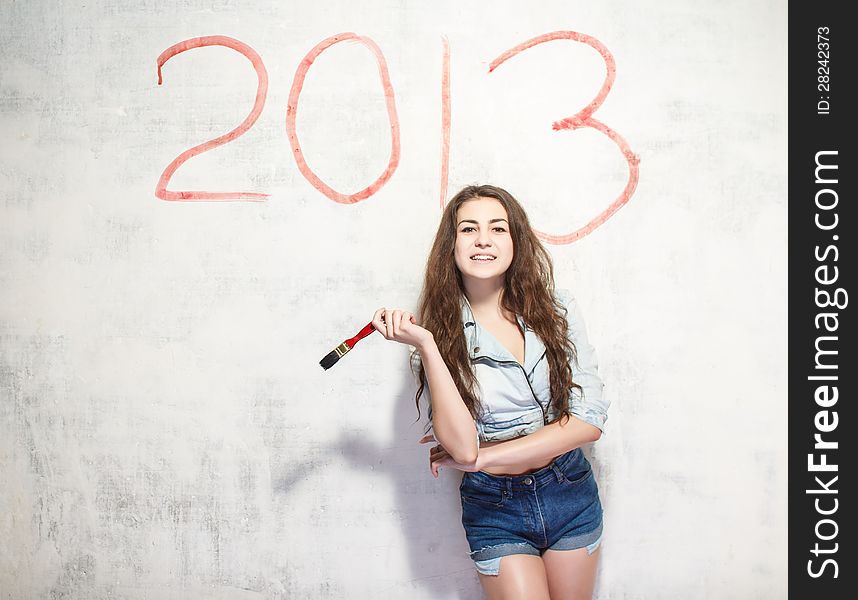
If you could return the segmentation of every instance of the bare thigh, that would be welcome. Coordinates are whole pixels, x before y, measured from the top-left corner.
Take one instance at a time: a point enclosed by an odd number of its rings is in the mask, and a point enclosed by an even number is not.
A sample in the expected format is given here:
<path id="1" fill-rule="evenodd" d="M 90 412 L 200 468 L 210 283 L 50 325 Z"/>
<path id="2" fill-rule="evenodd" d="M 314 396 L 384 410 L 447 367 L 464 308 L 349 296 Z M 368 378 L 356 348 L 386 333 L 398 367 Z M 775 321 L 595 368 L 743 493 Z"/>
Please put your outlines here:
<path id="1" fill-rule="evenodd" d="M 546 571 L 551 600 L 592 600 L 599 556 L 600 548 L 588 555 L 586 547 L 574 550 L 546 550 L 542 557 L 544 567 Z"/>
<path id="2" fill-rule="evenodd" d="M 499 575 L 486 575 L 479 573 L 480 581 L 486 596 L 487 600 L 551 600 L 544 563 L 540 556 L 521 554 L 505 555 L 500 562 Z"/>

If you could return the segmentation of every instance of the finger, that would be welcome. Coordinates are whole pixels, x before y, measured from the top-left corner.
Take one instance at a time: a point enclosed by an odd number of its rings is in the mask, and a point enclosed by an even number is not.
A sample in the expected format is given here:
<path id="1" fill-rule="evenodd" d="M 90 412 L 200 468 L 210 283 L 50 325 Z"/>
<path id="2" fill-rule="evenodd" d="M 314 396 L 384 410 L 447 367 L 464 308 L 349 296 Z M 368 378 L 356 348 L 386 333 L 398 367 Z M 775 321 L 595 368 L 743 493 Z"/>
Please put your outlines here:
<path id="1" fill-rule="evenodd" d="M 405 330 L 409 330 L 413 325 L 418 325 L 416 317 L 413 313 L 407 312 L 403 312 L 402 324 Z"/>
<path id="2" fill-rule="evenodd" d="M 439 475 L 440 469 L 443 465 L 447 465 L 454 461 L 446 455 L 446 451 L 438 456 L 434 457 L 432 461 L 434 472 L 436 479 Z"/>
<path id="3" fill-rule="evenodd" d="M 384 314 L 386 331 L 389 339 L 393 339 L 393 314 L 392 316 L 393 311 L 391 309 L 387 309 Z"/>
<path id="4" fill-rule="evenodd" d="M 436 441 L 433 434 L 429 434 L 420 439 L 418 443 L 426 443 L 430 441 Z"/>
<path id="5" fill-rule="evenodd" d="M 393 311 L 392 316 L 393 334 L 395 339 L 401 335 L 401 331 L 402 311 L 397 309 Z"/>
<path id="6" fill-rule="evenodd" d="M 437 464 L 440 464 L 446 460 L 452 461 L 452 459 L 446 451 L 441 450 L 433 454 L 430 454 L 430 462 Z"/>
<path id="7" fill-rule="evenodd" d="M 383 335 L 387 338 L 386 334 L 384 320 L 384 314 L 386 310 L 385 308 L 379 308 L 374 314 L 372 321 L 373 327 Z"/>
<path id="8" fill-rule="evenodd" d="M 399 336 L 402 331 L 402 310 L 394 310 L 390 317 L 393 322 L 391 324 L 393 327 L 393 339 L 399 339 Z"/>

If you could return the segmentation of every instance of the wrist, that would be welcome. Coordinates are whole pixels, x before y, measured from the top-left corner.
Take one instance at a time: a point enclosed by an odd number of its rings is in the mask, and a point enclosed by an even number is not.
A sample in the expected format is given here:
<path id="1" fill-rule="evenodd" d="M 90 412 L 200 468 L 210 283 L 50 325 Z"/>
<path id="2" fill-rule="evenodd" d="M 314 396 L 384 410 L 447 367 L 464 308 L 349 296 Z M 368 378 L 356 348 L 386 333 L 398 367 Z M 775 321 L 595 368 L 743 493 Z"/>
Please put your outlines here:
<path id="1" fill-rule="evenodd" d="M 433 350 L 437 351 L 437 346 L 435 343 L 434 336 L 429 332 L 426 337 L 417 343 L 416 348 L 422 357 Z"/>
<path id="2" fill-rule="evenodd" d="M 492 466 L 492 450 L 493 446 L 482 446 L 478 448 L 477 458 L 475 462 L 475 470 L 480 471 Z"/>

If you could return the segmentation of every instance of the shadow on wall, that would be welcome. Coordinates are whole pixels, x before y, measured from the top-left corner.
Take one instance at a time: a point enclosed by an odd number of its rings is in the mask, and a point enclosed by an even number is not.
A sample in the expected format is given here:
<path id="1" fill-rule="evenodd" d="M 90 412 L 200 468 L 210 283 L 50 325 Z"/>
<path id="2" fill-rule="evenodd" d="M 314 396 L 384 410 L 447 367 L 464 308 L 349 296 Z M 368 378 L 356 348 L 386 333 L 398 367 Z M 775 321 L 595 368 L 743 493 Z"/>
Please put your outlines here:
<path id="1" fill-rule="evenodd" d="M 271 453 L 272 488 L 281 518 L 295 518 L 294 507 L 285 499 L 299 489 L 304 488 L 324 470 L 341 465 L 362 473 L 361 479 L 374 488 L 391 489 L 393 496 L 391 505 L 400 526 L 405 545 L 396 544 L 396 549 L 406 548 L 408 573 L 391 572 L 391 585 L 382 591 L 391 598 L 457 598 L 461 600 L 477 600 L 483 597 L 461 523 L 461 508 L 458 489 L 462 475 L 460 471 L 442 468 L 439 479 L 432 478 L 428 460 L 430 444 L 418 444 L 426 419 L 426 398 L 421 396 L 421 417 L 418 422 L 414 398 L 417 386 L 408 366 L 407 353 L 403 369 L 404 379 L 401 390 L 392 402 L 391 425 L 394 434 L 383 438 L 390 443 L 376 443 L 377 434 L 343 428 L 336 443 L 300 448 L 304 458 L 297 463 L 289 457 L 297 455 L 281 439 L 298 437 L 288 433 L 286 424 L 275 428 L 278 440 L 268 440 Z M 331 504 L 331 494 L 346 493 L 345 503 L 352 503 L 358 511 L 367 510 L 366 514 L 357 516 L 365 526 L 375 507 L 366 507 L 353 490 L 326 490 L 317 490 L 319 504 Z M 302 584 L 294 580 L 290 569 L 284 563 L 280 580 L 285 587 L 274 593 L 274 597 L 289 597 L 291 592 L 307 593 L 306 581 Z M 369 582 L 365 590 L 345 590 L 332 580 L 329 591 L 332 597 L 357 597 L 373 588 Z M 324 527 L 330 527 L 332 517 L 313 513 L 303 515 L 305 526 L 324 520 Z M 367 549 L 367 553 L 392 546 L 382 540 Z M 323 593 L 322 589 L 314 588 L 312 593 Z"/>
<path id="2" fill-rule="evenodd" d="M 406 548 L 410 574 L 409 579 L 398 582 L 390 591 L 390 598 L 405 598 L 414 595 L 430 598 L 457 598 L 467 600 L 483 598 L 477 574 L 473 566 L 461 521 L 461 507 L 458 488 L 463 474 L 455 469 L 442 469 L 438 480 L 433 477 L 429 468 L 429 453 L 432 443 L 418 444 L 426 419 L 426 395 L 421 396 L 421 416 L 418 422 L 414 398 L 417 385 L 406 364 L 402 389 L 397 396 L 392 414 L 393 447 L 385 447 L 375 444 L 366 436 L 346 435 L 341 438 L 341 446 L 352 467 L 373 472 L 368 477 L 388 476 L 393 484 L 395 505 L 399 513 L 402 537 L 408 541 Z"/>

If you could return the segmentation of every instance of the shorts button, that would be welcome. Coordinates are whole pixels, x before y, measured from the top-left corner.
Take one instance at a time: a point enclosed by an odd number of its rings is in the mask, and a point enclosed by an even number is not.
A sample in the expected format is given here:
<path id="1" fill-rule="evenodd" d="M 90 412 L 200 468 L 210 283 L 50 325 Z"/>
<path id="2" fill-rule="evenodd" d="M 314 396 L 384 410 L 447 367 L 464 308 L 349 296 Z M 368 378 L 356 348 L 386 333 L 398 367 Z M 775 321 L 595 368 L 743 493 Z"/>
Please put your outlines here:
<path id="1" fill-rule="evenodd" d="M 524 479 L 524 483 L 527 485 L 528 485 L 532 484 L 533 480 L 531 477 L 528 477 Z"/>

